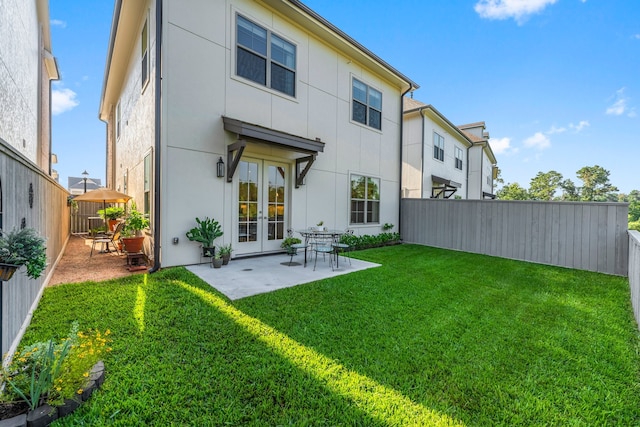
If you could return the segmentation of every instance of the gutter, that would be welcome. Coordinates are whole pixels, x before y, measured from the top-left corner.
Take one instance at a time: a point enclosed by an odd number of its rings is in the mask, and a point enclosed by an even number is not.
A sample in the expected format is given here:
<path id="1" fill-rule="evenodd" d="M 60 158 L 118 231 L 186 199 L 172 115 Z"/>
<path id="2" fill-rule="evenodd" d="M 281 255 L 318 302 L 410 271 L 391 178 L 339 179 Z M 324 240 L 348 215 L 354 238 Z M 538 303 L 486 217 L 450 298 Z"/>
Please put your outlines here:
<path id="1" fill-rule="evenodd" d="M 155 134 L 154 165 L 154 215 L 153 244 L 154 265 L 147 272 L 154 273 L 160 269 L 160 251 L 161 235 L 160 231 L 161 219 L 160 205 L 161 193 L 160 191 L 161 179 L 161 128 L 162 122 L 161 118 L 162 110 L 161 88 L 162 82 L 161 70 L 162 32 L 162 10 L 163 0 L 156 0 L 156 32 L 155 36 L 156 42 L 155 75 L 155 119 L 154 130 Z"/>
<path id="2" fill-rule="evenodd" d="M 399 161 L 400 165 L 399 170 L 399 193 L 398 216 L 398 233 L 402 232 L 401 231 L 402 219 L 402 201 L 403 191 L 402 187 L 403 181 L 402 179 L 403 175 L 403 147 L 404 143 L 403 139 L 404 121 L 404 107 L 403 109 L 404 101 L 404 96 L 411 91 L 417 89 L 418 85 L 407 79 L 406 81 L 408 84 L 408 89 L 401 94 L 400 99 L 400 136 Z"/>

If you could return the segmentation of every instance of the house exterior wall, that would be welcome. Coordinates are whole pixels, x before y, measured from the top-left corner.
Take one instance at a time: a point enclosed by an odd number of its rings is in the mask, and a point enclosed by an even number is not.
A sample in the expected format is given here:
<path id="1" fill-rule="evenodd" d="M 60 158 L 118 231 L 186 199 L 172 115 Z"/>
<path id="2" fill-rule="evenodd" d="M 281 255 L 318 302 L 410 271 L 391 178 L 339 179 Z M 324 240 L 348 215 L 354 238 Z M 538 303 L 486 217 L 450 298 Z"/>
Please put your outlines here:
<path id="1" fill-rule="evenodd" d="M 223 116 L 312 140 L 320 139 L 325 145 L 305 179 L 305 185 L 294 188 L 295 159 L 304 156 L 300 153 L 249 139 L 242 157 L 267 162 L 276 162 L 287 167 L 288 185 L 285 196 L 289 201 L 285 227 L 296 229 L 305 228 L 321 220 L 330 228 L 343 229 L 350 225 L 358 234 L 377 234 L 384 223 L 398 223 L 400 179 L 400 124 L 401 104 L 402 82 L 390 80 L 313 35 L 293 18 L 271 9 L 265 3 L 248 0 L 217 2 L 191 0 L 186 7 L 185 2 L 165 1 L 163 9 L 162 71 L 161 188 L 161 242 L 163 267 L 199 262 L 199 246 L 185 239 L 185 233 L 195 225 L 195 217 L 213 217 L 223 225 L 224 236 L 215 243 L 232 243 L 236 255 L 244 253 L 237 243 L 237 183 L 216 177 L 216 163 L 221 156 L 227 165 L 227 146 L 236 140 L 236 135 L 224 130 Z M 120 95 L 122 123 L 126 123 L 114 148 L 114 187 L 124 189 L 124 170 L 128 169 L 127 193 L 141 201 L 143 157 L 153 148 L 155 24 L 150 24 L 151 55 L 150 85 L 141 93 L 139 82 L 140 49 L 134 45 L 127 67 L 127 76 Z M 236 17 L 237 13 L 296 45 L 296 95 L 292 97 L 259 85 L 236 75 Z M 350 177 L 351 173 L 380 179 L 380 221 L 373 224 L 349 224 Z M 382 131 L 351 121 L 351 84 L 354 77 L 382 93 Z M 148 2 L 148 14 L 154 22 L 155 2 Z M 114 104 L 108 120 L 112 123 L 117 108 Z"/>
<path id="2" fill-rule="evenodd" d="M 461 185 L 451 197 L 464 199 L 468 197 L 467 173 L 468 149 L 471 143 L 458 132 L 452 130 L 447 121 L 442 118 L 428 107 L 419 112 L 415 111 L 404 114 L 403 143 L 403 186 L 403 197 L 414 198 L 432 198 L 432 187 L 442 185 L 432 181 L 432 175 Z M 437 159 L 434 155 L 434 132 L 444 138 L 444 160 Z M 455 148 L 459 148 L 462 152 L 462 169 L 457 169 L 455 162 Z"/>
<path id="3" fill-rule="evenodd" d="M 483 192 L 489 194 L 493 194 L 493 173 L 494 163 L 488 154 L 485 145 L 479 144 L 472 147 L 469 154 L 469 198 L 474 199 L 483 199 Z"/>
<path id="4" fill-rule="evenodd" d="M 0 137 L 34 163 L 38 164 L 38 123 L 39 113 L 38 109 L 39 65 L 39 35 L 40 31 L 38 22 L 36 0 L 16 1 L 0 0 L 0 15 L 2 19 L 0 30 Z"/>

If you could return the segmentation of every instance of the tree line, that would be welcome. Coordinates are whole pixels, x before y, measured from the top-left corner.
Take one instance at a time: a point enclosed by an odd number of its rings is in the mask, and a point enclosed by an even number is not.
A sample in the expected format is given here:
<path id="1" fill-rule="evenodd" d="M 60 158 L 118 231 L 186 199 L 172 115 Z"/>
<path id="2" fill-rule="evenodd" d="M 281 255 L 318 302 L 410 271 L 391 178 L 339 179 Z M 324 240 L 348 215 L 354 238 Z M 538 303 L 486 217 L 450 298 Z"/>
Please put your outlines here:
<path id="1" fill-rule="evenodd" d="M 504 184 L 499 172 L 495 184 L 502 184 L 501 188 L 496 191 L 496 198 L 503 200 L 575 201 L 602 202 L 629 202 L 629 229 L 640 230 L 640 191 L 634 189 L 628 194 L 618 193 L 618 188 L 611 183 L 609 178 L 610 172 L 602 167 L 597 165 L 583 167 L 576 172 L 577 179 L 581 181 L 582 185 L 578 185 L 573 180 L 564 178 L 562 174 L 556 171 L 540 172 L 530 181 L 528 190 L 516 182 Z"/>

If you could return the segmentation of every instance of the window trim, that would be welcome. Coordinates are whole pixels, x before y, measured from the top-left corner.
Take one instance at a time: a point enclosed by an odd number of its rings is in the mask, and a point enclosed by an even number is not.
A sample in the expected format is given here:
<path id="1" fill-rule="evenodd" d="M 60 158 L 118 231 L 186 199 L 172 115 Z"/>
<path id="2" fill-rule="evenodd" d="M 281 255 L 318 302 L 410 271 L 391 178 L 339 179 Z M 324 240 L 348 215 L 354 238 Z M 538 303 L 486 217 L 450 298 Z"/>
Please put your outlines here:
<path id="1" fill-rule="evenodd" d="M 351 78 L 351 104 L 350 108 L 351 110 L 350 121 L 357 124 L 382 132 L 383 114 L 383 92 L 380 90 L 366 83 L 352 75 Z M 354 92 L 355 82 L 357 82 L 366 87 L 366 95 L 367 101 L 366 105 L 362 103 L 362 101 L 355 98 Z M 366 111 L 365 122 L 358 121 L 354 117 L 354 109 L 353 107 L 355 102 L 365 106 Z M 377 111 L 380 115 L 379 128 L 371 125 L 370 122 L 370 109 Z M 380 94 L 380 108 L 373 107 L 370 102 L 370 91 L 374 91 Z"/>
<path id="2" fill-rule="evenodd" d="M 298 89 L 298 44 L 283 36 L 279 33 L 273 31 L 268 27 L 240 12 L 235 12 L 235 17 L 233 37 L 233 59 L 232 63 L 233 71 L 232 76 L 242 81 L 261 89 L 265 89 L 275 94 L 286 97 L 290 99 L 297 99 Z M 238 27 L 239 17 L 245 20 L 266 32 L 266 55 L 256 51 L 246 46 L 239 44 L 238 37 Z M 265 61 L 265 84 L 243 76 L 238 73 L 238 51 L 239 49 L 264 59 Z M 294 69 L 272 58 L 272 36 L 292 46 L 294 51 Z M 272 87 L 272 69 L 273 65 L 285 69 L 293 74 L 293 94 L 282 91 L 277 88 Z"/>
<path id="3" fill-rule="evenodd" d="M 433 158 L 439 161 L 444 162 L 445 154 L 445 140 L 444 136 L 440 135 L 438 132 L 434 131 L 433 134 Z M 441 142 L 441 147 L 437 142 Z"/>
<path id="4" fill-rule="evenodd" d="M 381 187 L 382 179 L 377 176 L 369 175 L 362 173 L 353 172 L 349 174 L 349 201 L 348 205 L 349 213 L 348 211 L 349 223 L 351 225 L 363 225 L 380 224 L 380 210 L 382 197 L 381 192 Z M 354 177 L 361 177 L 365 178 L 365 192 L 364 190 L 365 197 L 364 199 L 352 198 L 352 183 Z M 364 201 L 363 222 L 353 222 L 353 201 Z M 367 187 L 370 179 L 377 180 L 378 190 L 378 200 L 369 200 Z M 378 219 L 374 221 L 368 221 L 369 205 L 372 202 L 377 202 L 378 207 L 377 212 Z"/>
<path id="5" fill-rule="evenodd" d="M 116 117 L 115 118 L 115 131 L 116 141 L 120 139 L 121 133 L 121 102 L 119 101 L 116 105 L 115 113 Z"/>
<path id="6" fill-rule="evenodd" d="M 454 148 L 454 167 L 459 170 L 463 171 L 464 159 L 463 155 L 464 157 L 463 151 L 460 147 L 456 146 Z M 458 164 L 459 162 L 459 166 L 458 168 Z"/>
<path id="7" fill-rule="evenodd" d="M 151 150 L 143 157 L 143 213 L 147 218 L 151 218 L 151 216 L 153 205 L 152 201 L 153 173 L 153 157 L 152 159 L 153 151 Z"/>

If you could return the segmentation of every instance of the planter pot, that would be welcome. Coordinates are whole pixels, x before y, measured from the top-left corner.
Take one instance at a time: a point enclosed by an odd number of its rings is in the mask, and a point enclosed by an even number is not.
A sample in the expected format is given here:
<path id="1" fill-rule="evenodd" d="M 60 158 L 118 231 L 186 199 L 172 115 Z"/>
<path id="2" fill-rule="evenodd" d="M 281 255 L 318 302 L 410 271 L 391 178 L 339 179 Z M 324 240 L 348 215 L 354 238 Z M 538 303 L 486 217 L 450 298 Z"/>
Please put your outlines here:
<path id="1" fill-rule="evenodd" d="M 215 246 L 209 247 L 204 247 L 203 245 L 202 250 L 202 256 L 205 257 L 213 257 L 215 254 Z"/>
<path id="2" fill-rule="evenodd" d="M 229 263 L 231 256 L 230 254 L 224 254 L 226 255 L 222 255 L 222 265 L 227 265 Z"/>
<path id="3" fill-rule="evenodd" d="M 143 247 L 144 240 L 144 236 L 138 236 L 136 237 L 124 237 L 121 239 L 126 252 L 133 253 L 141 252 Z"/>
<path id="4" fill-rule="evenodd" d="M 211 263 L 214 269 L 215 268 L 221 268 L 223 264 L 223 259 L 221 258 L 213 258 Z"/>
<path id="5" fill-rule="evenodd" d="M 113 232 L 114 230 L 115 232 L 115 228 L 119 222 L 119 220 L 117 220 L 109 219 L 108 222 L 109 231 Z"/>
<path id="6" fill-rule="evenodd" d="M 0 281 L 7 281 L 12 277 L 14 273 L 20 266 L 17 265 L 7 264 L 0 263 Z"/>

